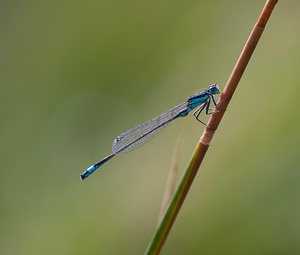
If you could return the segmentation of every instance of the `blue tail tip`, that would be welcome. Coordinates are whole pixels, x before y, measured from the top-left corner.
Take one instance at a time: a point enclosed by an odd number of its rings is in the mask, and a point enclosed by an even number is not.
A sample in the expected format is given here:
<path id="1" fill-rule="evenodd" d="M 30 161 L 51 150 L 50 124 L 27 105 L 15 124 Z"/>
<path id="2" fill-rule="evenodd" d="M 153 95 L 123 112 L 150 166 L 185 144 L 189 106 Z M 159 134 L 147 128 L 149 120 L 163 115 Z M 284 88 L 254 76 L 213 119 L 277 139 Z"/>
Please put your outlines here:
<path id="1" fill-rule="evenodd" d="M 89 176 L 91 174 L 86 171 L 80 175 L 81 180 L 83 180 Z"/>
<path id="2" fill-rule="evenodd" d="M 94 165 L 90 167 L 85 171 L 85 172 L 80 175 L 81 180 L 84 180 L 86 178 L 96 170 L 96 167 L 95 169 Z"/>

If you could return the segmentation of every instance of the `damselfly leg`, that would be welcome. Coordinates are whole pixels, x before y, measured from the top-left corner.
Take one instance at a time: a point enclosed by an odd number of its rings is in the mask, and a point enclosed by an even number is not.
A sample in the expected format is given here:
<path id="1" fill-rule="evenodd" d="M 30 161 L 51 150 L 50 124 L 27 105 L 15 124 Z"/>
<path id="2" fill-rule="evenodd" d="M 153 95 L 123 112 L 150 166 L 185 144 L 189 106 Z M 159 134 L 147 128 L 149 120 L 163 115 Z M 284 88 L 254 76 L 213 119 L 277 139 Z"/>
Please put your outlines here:
<path id="1" fill-rule="evenodd" d="M 206 123 L 205 123 L 199 119 L 199 116 L 205 107 L 207 108 L 208 105 L 209 108 L 209 106 L 208 102 L 207 102 L 203 104 L 195 110 L 193 114 L 196 119 L 197 120 L 201 123 L 206 126 Z M 207 111 L 209 109 L 206 109 L 206 110 Z"/>
<path id="2" fill-rule="evenodd" d="M 206 126 L 207 124 L 200 120 L 199 117 L 199 116 L 204 109 L 205 107 L 206 109 L 206 115 L 209 115 L 217 112 L 219 111 L 214 111 L 214 108 L 209 108 L 211 101 L 212 101 L 215 106 L 217 106 L 223 102 L 224 100 L 217 104 L 213 95 L 211 95 L 204 104 L 200 105 L 200 107 L 199 107 L 195 110 L 193 114 L 196 119 L 200 122 Z M 212 112 L 208 112 L 211 110 L 213 110 Z"/>
<path id="3" fill-rule="evenodd" d="M 219 110 L 214 112 L 214 108 L 209 108 L 211 101 L 213 101 L 214 105 L 217 106 L 219 105 L 226 100 L 227 99 L 225 99 L 218 103 L 217 104 L 213 95 L 211 95 L 204 104 L 200 105 L 200 107 L 199 107 L 195 110 L 193 114 L 196 119 L 197 120 L 206 126 L 207 126 L 207 124 L 200 120 L 199 117 L 199 116 L 204 109 L 205 107 L 206 109 L 206 115 L 208 115 L 219 112 Z M 209 110 L 213 110 L 212 112 L 209 112 Z"/>

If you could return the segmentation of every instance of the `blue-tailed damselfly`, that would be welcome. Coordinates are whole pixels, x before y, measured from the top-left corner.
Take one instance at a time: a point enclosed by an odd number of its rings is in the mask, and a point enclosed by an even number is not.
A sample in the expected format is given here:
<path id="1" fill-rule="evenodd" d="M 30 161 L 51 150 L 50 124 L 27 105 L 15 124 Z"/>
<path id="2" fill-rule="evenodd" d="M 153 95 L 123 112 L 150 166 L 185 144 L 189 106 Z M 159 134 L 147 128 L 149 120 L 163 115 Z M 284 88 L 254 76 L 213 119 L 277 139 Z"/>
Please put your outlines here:
<path id="1" fill-rule="evenodd" d="M 208 87 L 210 88 L 198 93 L 191 96 L 184 102 L 170 109 L 164 113 L 138 126 L 131 129 L 120 135 L 113 141 L 112 148 L 113 153 L 109 155 L 100 161 L 89 167 L 81 176 L 82 181 L 94 172 L 94 171 L 106 162 L 118 154 L 131 151 L 138 148 L 150 140 L 156 135 L 160 132 L 172 121 L 178 118 L 187 116 L 189 112 L 199 106 L 194 113 L 195 118 L 199 121 L 205 125 L 199 118 L 200 113 L 206 108 L 206 114 L 210 114 L 213 112 L 209 112 L 210 108 L 209 107 L 212 100 L 215 105 L 217 105 L 213 96 L 221 92 L 220 91 L 217 84 L 213 84 Z"/>

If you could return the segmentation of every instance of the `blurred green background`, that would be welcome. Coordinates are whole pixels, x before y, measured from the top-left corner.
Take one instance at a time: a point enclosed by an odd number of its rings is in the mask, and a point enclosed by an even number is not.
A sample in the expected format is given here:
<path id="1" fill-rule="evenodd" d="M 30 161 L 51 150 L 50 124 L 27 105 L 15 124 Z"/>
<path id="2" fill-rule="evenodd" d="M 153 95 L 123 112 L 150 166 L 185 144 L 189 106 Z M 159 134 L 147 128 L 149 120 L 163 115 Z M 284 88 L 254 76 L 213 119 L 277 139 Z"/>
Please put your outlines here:
<path id="1" fill-rule="evenodd" d="M 265 1 L 152 1 L 1 1 L 0 11 L 1 47 L 0 53 L 1 117 L 0 254 L 143 254 L 155 229 L 165 183 L 178 134 L 184 134 L 181 173 L 205 127 L 195 121 L 192 115 L 176 121 L 157 138 L 139 150 L 116 157 L 84 182 L 78 177 L 87 167 L 111 153 L 111 143 L 117 135 L 159 114 L 184 100 L 193 93 L 208 87 L 210 83 L 217 82 L 222 90 L 244 45 L 264 5 Z M 163 249 L 163 254 L 300 254 L 300 173 L 299 153 L 300 133 L 299 109 L 300 75 L 300 36 L 299 1 L 279 1 L 219 128 L 200 171 Z"/>

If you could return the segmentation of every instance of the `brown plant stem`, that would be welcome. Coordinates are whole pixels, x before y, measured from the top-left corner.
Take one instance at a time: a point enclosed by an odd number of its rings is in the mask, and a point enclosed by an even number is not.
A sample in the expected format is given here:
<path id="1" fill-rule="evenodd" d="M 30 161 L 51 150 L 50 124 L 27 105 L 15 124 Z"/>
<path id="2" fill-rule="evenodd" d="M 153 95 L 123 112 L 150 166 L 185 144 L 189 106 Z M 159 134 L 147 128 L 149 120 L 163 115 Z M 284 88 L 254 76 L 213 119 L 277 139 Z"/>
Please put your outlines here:
<path id="1" fill-rule="evenodd" d="M 173 196 L 171 203 L 167 209 L 161 223 L 153 237 L 153 238 L 145 254 L 159 254 L 162 247 L 175 220 L 195 177 L 208 149 L 212 138 L 215 132 L 218 127 L 236 88 L 254 51 L 257 44 L 264 30 L 266 24 L 278 0 L 267 0 L 259 18 L 252 31 L 233 70 L 221 95 L 219 102 L 221 102 L 215 109 L 215 113 L 213 113 L 197 145 L 189 165 Z"/>
<path id="2" fill-rule="evenodd" d="M 258 42 L 264 30 L 266 24 L 278 0 L 268 0 L 265 5 L 262 12 L 249 37 L 235 66 L 220 97 L 219 102 L 223 102 L 215 108 L 215 112 L 211 117 L 205 130 L 202 136 L 200 141 L 204 144 L 209 145 L 214 133 L 216 130 L 226 110 L 228 105 L 239 82 L 253 53 Z"/>

